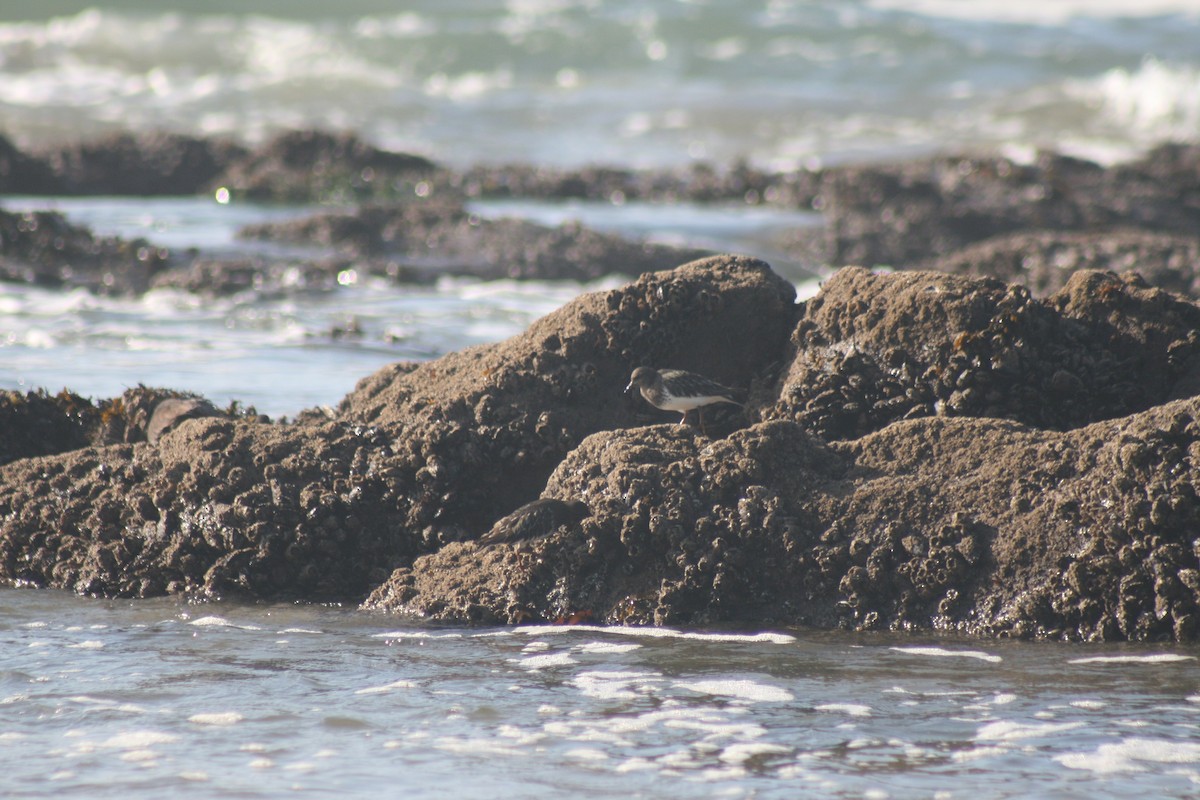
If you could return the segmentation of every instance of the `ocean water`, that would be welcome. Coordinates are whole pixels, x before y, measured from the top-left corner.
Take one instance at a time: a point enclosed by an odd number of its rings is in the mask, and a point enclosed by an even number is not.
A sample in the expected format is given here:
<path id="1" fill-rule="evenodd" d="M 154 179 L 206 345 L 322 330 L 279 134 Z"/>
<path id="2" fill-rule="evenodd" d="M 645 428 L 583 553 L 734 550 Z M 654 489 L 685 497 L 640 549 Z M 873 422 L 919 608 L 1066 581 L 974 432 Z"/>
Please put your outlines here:
<path id="1" fill-rule="evenodd" d="M 964 148 L 1053 146 L 1111 161 L 1168 138 L 1194 139 L 1200 131 L 1200 8 L 1196 0 L 900 0 L 412 0 L 401 4 L 379 0 L 206 2 L 6 0 L 0 11 L 0 128 L 19 142 L 53 141 L 105 131 L 163 129 L 256 141 L 281 128 L 312 126 L 355 130 L 383 146 L 414 151 L 450 164 L 517 161 L 565 165 L 597 162 L 656 167 L 709 159 L 721 164 L 740 158 L 776 168 Z"/>
<path id="2" fill-rule="evenodd" d="M 345 609 L 304 606 L 187 605 L 174 601 L 85 601 L 48 590 L 0 590 L 0 751 L 5 763 L 0 792 L 9 797 L 267 797 L 774 798 L 1182 798 L 1200 795 L 1200 650 L 1195 647 L 1040 645 L 786 631 L 693 631 L 576 626 L 493 629 L 430 628 Z"/>
<path id="3" fill-rule="evenodd" d="M 405 797 L 1103 798 L 1200 796 L 1200 647 L 1056 645 L 802 631 L 603 630 L 589 627 L 450 629 L 334 607 L 93 600 L 55 591 L 0 590 L 0 797 Z M 829 0 L 815 2 L 707 0 L 416 0 L 125 2 L 6 0 L 0 6 L 0 132 L 23 146 L 127 130 L 169 130 L 257 142 L 286 127 L 349 128 L 375 143 L 462 167 L 482 162 L 659 167 L 742 159 L 772 169 L 985 148 L 1025 159 L 1043 145 L 1111 163 L 1165 140 L 1200 137 L 1200 3 L 1192 0 Z M 401 287 L 350 275 L 335 289 L 207 300 L 172 291 L 126 300 L 0 284 L 0 389 L 64 388 L 104 399 L 140 383 L 196 391 L 223 405 L 235 400 L 278 418 L 337 401 L 361 378 L 393 360 L 425 358 L 514 334 L 579 293 L 621 284 L 445 280 L 431 286 Z M 779 254 L 778 237 L 815 220 L 810 214 L 752 207 L 479 201 L 476 213 L 556 223 L 569 219 L 621 234 L 765 257 L 809 297 L 820 280 Z M 56 209 L 99 232 L 233 256 L 262 246 L 235 238 L 240 225 L 310 213 L 314 208 L 215 202 L 212 198 L 0 198 L 0 209 Z M 334 335 L 353 324 L 361 337 Z"/>

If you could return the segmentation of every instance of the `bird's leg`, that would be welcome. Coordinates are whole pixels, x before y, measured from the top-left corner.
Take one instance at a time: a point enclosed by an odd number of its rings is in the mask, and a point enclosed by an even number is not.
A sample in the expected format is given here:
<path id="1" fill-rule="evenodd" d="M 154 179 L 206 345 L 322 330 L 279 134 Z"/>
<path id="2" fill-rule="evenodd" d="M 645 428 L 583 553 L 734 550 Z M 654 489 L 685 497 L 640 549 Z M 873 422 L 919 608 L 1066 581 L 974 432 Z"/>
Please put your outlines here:
<path id="1" fill-rule="evenodd" d="M 688 417 L 688 411 L 682 411 L 682 417 L 679 423 L 681 425 L 686 425 Z"/>
<path id="2" fill-rule="evenodd" d="M 707 433 L 703 421 L 703 407 L 698 407 L 697 410 L 698 419 L 702 434 L 707 437 Z"/>

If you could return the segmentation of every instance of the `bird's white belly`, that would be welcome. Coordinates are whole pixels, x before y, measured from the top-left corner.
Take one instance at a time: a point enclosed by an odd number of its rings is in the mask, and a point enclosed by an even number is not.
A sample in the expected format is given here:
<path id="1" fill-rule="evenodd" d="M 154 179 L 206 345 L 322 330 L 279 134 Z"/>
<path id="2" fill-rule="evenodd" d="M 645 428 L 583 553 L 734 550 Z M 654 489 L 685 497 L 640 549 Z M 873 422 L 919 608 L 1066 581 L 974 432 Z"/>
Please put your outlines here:
<path id="1" fill-rule="evenodd" d="M 730 402 L 727 398 L 720 396 L 693 396 L 689 397 L 672 397 L 667 400 L 658 407 L 664 410 L 682 412 L 688 411 L 703 406 L 721 402 Z"/>

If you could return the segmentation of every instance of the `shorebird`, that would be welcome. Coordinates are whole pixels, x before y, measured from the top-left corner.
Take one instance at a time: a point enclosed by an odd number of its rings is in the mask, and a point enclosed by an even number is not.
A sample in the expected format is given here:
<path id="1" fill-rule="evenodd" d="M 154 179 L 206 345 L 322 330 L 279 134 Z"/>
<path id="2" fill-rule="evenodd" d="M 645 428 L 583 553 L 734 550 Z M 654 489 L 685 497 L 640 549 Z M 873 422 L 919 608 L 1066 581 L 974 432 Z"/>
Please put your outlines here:
<path id="1" fill-rule="evenodd" d="M 591 514 L 590 510 L 586 504 L 578 500 L 569 500 L 565 501 L 554 498 L 543 498 L 531 502 L 522 506 L 496 522 L 490 530 L 478 539 L 480 545 L 489 545 L 504 542 L 513 542 L 548 535 L 561 526 L 577 523 Z"/>
<path id="2" fill-rule="evenodd" d="M 643 365 L 634 370 L 625 392 L 638 388 L 643 398 L 652 405 L 662 410 L 677 411 L 683 415 L 680 424 L 686 424 L 688 411 L 717 403 L 742 404 L 732 398 L 733 390 L 698 374 L 672 369 L 658 370 Z M 703 431 L 702 411 L 697 410 L 701 426 Z"/>

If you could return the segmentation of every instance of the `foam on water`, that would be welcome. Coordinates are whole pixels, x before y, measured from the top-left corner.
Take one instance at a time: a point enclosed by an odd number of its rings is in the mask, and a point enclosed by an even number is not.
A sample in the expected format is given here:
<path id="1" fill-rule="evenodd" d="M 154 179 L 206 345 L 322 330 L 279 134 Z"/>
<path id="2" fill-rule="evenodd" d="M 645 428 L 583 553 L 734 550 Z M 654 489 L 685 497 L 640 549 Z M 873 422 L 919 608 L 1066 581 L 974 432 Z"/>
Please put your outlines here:
<path id="1" fill-rule="evenodd" d="M 652 672 L 616 670 L 591 670 L 578 673 L 571 682 L 586 696 L 594 698 L 615 700 L 636 698 L 654 691 L 663 679 L 661 674 Z"/>
<path id="2" fill-rule="evenodd" d="M 955 650 L 937 647 L 904 646 L 889 648 L 894 651 L 914 655 L 937 657 L 956 657 L 976 659 L 992 663 L 999 663 L 1003 661 L 1002 657 L 979 651 Z"/>
<path id="3" fill-rule="evenodd" d="M 406 639 L 456 639 L 463 638 L 463 634 L 459 633 L 439 633 L 417 630 L 395 630 L 371 634 L 373 638 L 378 638 L 398 641 Z"/>
<path id="4" fill-rule="evenodd" d="M 1198 660 L 1195 656 L 1186 655 L 1175 653 L 1160 653 L 1158 654 L 1099 656 L 1093 656 L 1073 659 L 1068 663 L 1075 664 L 1166 664 Z"/>
<path id="5" fill-rule="evenodd" d="M 820 711 L 843 714 L 853 717 L 868 717 L 872 715 L 872 710 L 870 706 L 856 704 L 834 703 L 829 703 L 815 706 L 814 709 Z"/>
<path id="6" fill-rule="evenodd" d="M 632 643 L 590 642 L 577 647 L 578 652 L 591 653 L 617 654 L 630 652 L 642 648 L 642 644 Z"/>
<path id="7" fill-rule="evenodd" d="M 794 699 L 794 695 L 787 690 L 779 687 L 744 679 L 742 680 L 728 680 L 681 682 L 674 685 L 702 694 L 731 698 L 752 703 L 765 702 L 786 702 Z"/>
<path id="8" fill-rule="evenodd" d="M 260 140 L 281 127 L 354 128 L 377 142 L 459 164 L 514 160 L 558 164 L 678 165 L 705 158 L 727 163 L 742 157 L 779 166 L 1022 141 L 1028 145 L 1075 139 L 1083 145 L 1101 140 L 1132 153 L 1146 145 L 1146 117 L 1115 120 L 1098 136 L 1091 131 L 1109 110 L 1081 104 L 1066 118 L 1051 103 L 1029 109 L 1029 99 L 1051 93 L 1067 79 L 1090 80 L 1149 55 L 1194 68 L 1198 7 L 1186 0 L 962 3 L 951 0 L 866 0 L 846 3 L 682 6 L 666 2 L 569 5 L 530 12 L 519 4 L 448 5 L 425 0 L 392 14 L 377 8 L 260 4 L 225 12 L 94 9 L 49 20 L 0 22 L 0 57 L 7 78 L 0 87 L 9 135 L 30 142 L 125 128 L 160 129 Z M 13 0 L 8 15 L 44 17 L 40 2 Z M 1196 136 L 1183 127 L 1158 133 Z"/>
<path id="9" fill-rule="evenodd" d="M 237 712 L 210 712 L 194 714 L 188 718 L 188 721 L 199 725 L 220 726 L 229 726 L 234 725 L 244 720 L 244 716 Z"/>
<path id="10" fill-rule="evenodd" d="M 1091 753 L 1072 753 L 1056 756 L 1055 760 L 1068 768 L 1089 771 L 1102 775 L 1123 772 L 1138 772 L 1154 769 L 1163 769 L 1164 765 L 1181 764 L 1200 764 L 1200 743 L 1168 740 L 1129 738 L 1119 742 L 1102 745 Z M 1200 772 L 1192 771 L 1187 773 L 1196 783 L 1200 785 Z"/>
<path id="11" fill-rule="evenodd" d="M 752 634 L 712 633 L 681 631 L 675 629 L 626 626 L 563 625 L 550 627 L 542 626 L 518 626 L 513 629 L 513 633 L 532 635 L 561 635 L 581 632 L 655 639 L 668 639 L 672 638 L 713 642 L 789 644 L 797 642 L 796 637 L 789 634 L 766 632 Z"/>
<path id="12" fill-rule="evenodd" d="M 1070 731 L 1084 726 L 1083 722 L 1061 723 L 1025 723 L 1013 721 L 1003 721 L 986 724 L 979 729 L 977 739 L 985 741 L 996 741 L 1009 742 L 1033 738 L 1042 738 Z"/>
<path id="13" fill-rule="evenodd" d="M 568 666 L 577 663 L 577 660 L 568 653 L 554 653 L 536 656 L 532 656 L 520 659 L 512 659 L 524 669 L 533 670 L 539 670 L 548 668 Z"/>
<path id="14" fill-rule="evenodd" d="M 417 684 L 409 680 L 400 680 L 379 686 L 374 686 L 356 690 L 355 694 L 363 695 L 368 694 L 383 694 L 398 690 L 403 690 L 417 688 Z"/>
<path id="15" fill-rule="evenodd" d="M 20 789 L 53 774 L 61 792 L 101 780 L 126 797 L 150 797 L 137 787 L 149 779 L 158 790 L 200 780 L 209 795 L 234 795 L 247 785 L 270 797 L 311 785 L 335 793 L 380 792 L 397 784 L 461 796 L 674 796 L 863 796 L 885 784 L 892 796 L 934 796 L 951 784 L 959 791 L 986 794 L 999 778 L 1023 797 L 1052 795 L 1067 769 L 1080 789 L 1177 797 L 1196 785 L 1197 755 L 1189 737 L 1200 716 L 1188 659 L 1107 663 L 1101 684 L 1091 663 L 1076 664 L 1079 646 L 1003 643 L 1003 671 L 989 661 L 902 653 L 903 640 L 795 632 L 768 635 L 672 631 L 648 638 L 642 630 L 580 626 L 482 630 L 410 629 L 344 610 L 282 606 L 218 606 L 201 613 L 168 600 L 104 604 L 47 593 L 6 591 L 6 629 L 15 640 L 0 680 L 7 734 L 0 741 L 11 764 L 9 784 Z M 1128 647 L 1098 649 L 1096 656 L 1138 655 Z M 83 638 L 104 642 L 96 651 L 71 650 Z M 308 633 L 280 641 L 284 629 Z M 1140 654 L 1191 656 L 1159 649 Z"/>
<path id="16" fill-rule="evenodd" d="M 1113 163 L 1129 153 L 1123 150 L 1119 142 L 1133 140 L 1145 145 L 1167 140 L 1192 140 L 1200 129 L 1200 65 L 1169 62 L 1148 56 L 1135 68 L 1115 67 L 1090 78 L 1067 80 L 1063 85 L 1065 99 L 1069 102 L 1077 102 L 1097 111 L 1091 136 L 1067 135 L 1063 140 L 1065 149 L 1089 156 L 1102 163 Z"/>
<path id="17" fill-rule="evenodd" d="M 1058 26 L 1075 19 L 1123 19 L 1177 15 L 1190 19 L 1200 15 L 1200 7 L 1192 0 L 1145 0 L 1139 3 L 1126 0 L 1055 0 L 1049 3 L 1042 0 L 985 0 L 981 2 L 961 2 L 957 0 L 869 0 L 869 5 L 875 8 L 915 13 L 931 17 L 964 19 L 973 21 Z"/>
<path id="18" fill-rule="evenodd" d="M 214 615 L 207 615 L 189 621 L 188 624 L 199 627 L 229 628 L 233 628 L 250 631 L 258 631 L 262 629 L 253 625 L 245 625 L 235 623 L 223 617 Z"/>

